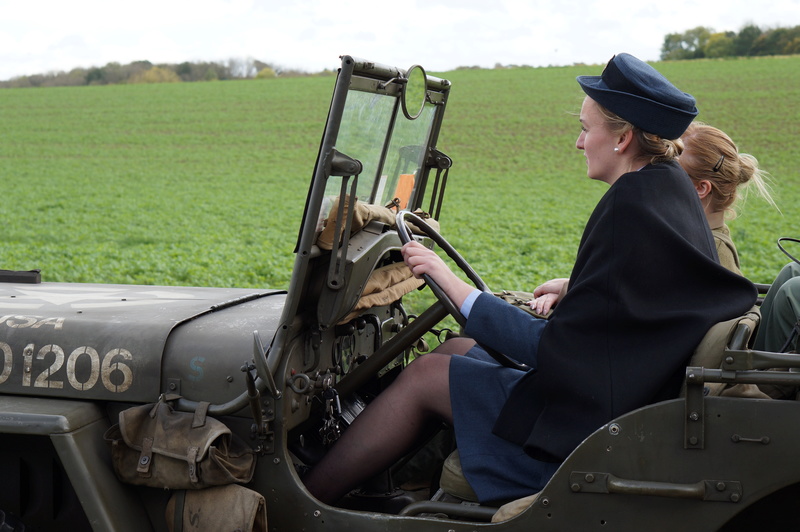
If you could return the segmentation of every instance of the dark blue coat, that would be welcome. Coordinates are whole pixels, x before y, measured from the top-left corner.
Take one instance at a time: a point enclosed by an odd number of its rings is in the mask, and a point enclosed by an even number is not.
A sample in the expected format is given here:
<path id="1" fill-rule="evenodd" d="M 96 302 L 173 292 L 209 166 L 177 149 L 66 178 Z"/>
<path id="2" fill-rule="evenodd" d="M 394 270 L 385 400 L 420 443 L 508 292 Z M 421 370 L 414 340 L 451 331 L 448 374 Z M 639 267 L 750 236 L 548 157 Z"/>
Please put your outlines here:
<path id="1" fill-rule="evenodd" d="M 593 431 L 621 414 L 656 401 L 677 396 L 688 359 L 708 329 L 715 323 L 743 314 L 754 304 L 757 294 L 753 284 L 719 265 L 713 240 L 694 187 L 677 162 L 652 165 L 624 175 L 603 196 L 586 225 L 566 295 L 545 327 L 531 327 L 530 316 L 485 293 L 474 303 L 465 332 L 488 346 L 522 359 L 536 359 L 536 369 L 518 380 L 494 424 L 493 434 L 522 446 L 528 455 L 542 461 L 560 462 Z"/>

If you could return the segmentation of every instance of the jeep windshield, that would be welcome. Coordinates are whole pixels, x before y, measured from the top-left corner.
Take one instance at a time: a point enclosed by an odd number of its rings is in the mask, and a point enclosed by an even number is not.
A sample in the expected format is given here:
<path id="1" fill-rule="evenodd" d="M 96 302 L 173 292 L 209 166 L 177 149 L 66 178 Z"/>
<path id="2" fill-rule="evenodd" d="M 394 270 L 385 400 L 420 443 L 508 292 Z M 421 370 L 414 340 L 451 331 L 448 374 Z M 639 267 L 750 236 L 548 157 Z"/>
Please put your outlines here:
<path id="1" fill-rule="evenodd" d="M 397 97 L 379 93 L 364 92 L 355 90 L 349 94 L 344 110 L 336 146 L 337 151 L 359 161 L 362 165 L 356 192 L 359 201 L 387 205 L 396 204 L 402 208 L 407 206 L 415 178 L 424 162 L 426 143 L 435 116 L 433 104 L 426 103 L 419 117 L 411 121 L 398 111 Z M 339 195 L 342 178 L 337 176 L 327 181 L 326 196 Z"/>
<path id="2" fill-rule="evenodd" d="M 344 56 L 342 60 L 307 200 L 297 245 L 295 266 L 280 326 L 268 355 L 257 361 L 260 375 L 266 380 L 277 370 L 294 322 L 309 326 L 309 312 L 317 315 L 313 326 L 323 331 L 340 323 L 352 314 L 366 284 L 374 271 L 400 261 L 400 241 L 393 227 L 393 215 L 401 210 L 422 211 L 436 219 L 439 214 L 451 160 L 436 148 L 450 87 L 449 82 L 428 75 L 418 65 L 405 70 Z M 322 245 L 319 237 L 325 227 L 336 236 Z M 366 217 L 354 216 L 355 207 L 371 209 Z"/>
<path id="3" fill-rule="evenodd" d="M 306 231 L 309 242 L 304 246 L 299 242 L 299 248 L 310 247 L 319 228 L 319 222 L 328 215 L 332 199 L 341 196 L 353 196 L 362 202 L 412 210 L 421 208 L 431 169 L 436 169 L 436 183 L 426 210 L 435 217 L 438 213 L 444 186 L 442 172 L 450 167 L 450 159 L 435 148 L 449 89 L 449 82 L 428 76 L 420 67 L 412 67 L 407 71 L 344 57 L 321 146 L 301 231 Z M 312 215 L 318 220 L 313 228 L 305 225 Z M 408 112 L 407 107 L 413 107 L 417 112 Z"/>

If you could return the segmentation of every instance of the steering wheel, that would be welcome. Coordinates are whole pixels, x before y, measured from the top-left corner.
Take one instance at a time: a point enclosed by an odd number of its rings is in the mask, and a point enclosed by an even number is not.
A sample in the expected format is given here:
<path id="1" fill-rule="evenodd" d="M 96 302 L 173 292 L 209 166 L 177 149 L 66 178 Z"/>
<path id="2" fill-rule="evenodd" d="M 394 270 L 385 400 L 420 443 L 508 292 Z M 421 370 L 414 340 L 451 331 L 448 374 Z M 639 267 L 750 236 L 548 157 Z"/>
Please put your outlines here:
<path id="1" fill-rule="evenodd" d="M 789 237 L 780 237 L 777 241 L 777 245 L 782 252 L 788 257 L 796 263 L 800 264 L 800 260 L 799 260 L 787 251 L 783 246 L 783 242 L 787 241 L 795 243 L 800 243 L 800 239 L 793 238 Z"/>
<path id="2" fill-rule="evenodd" d="M 410 219 L 426 236 L 430 237 L 467 276 L 478 289 L 487 293 L 491 293 L 487 285 L 458 252 L 435 230 L 420 217 L 409 211 L 399 211 L 396 217 L 396 227 L 400 241 L 404 245 L 412 240 L 411 231 L 405 220 Z M 461 327 L 465 327 L 467 320 L 453 301 L 429 275 L 423 273 L 422 278 L 431 289 L 434 294 Z M 499 363 L 504 366 L 524 371 L 530 370 L 528 366 L 516 361 L 504 354 L 483 345 L 479 345 L 485 350 Z"/>

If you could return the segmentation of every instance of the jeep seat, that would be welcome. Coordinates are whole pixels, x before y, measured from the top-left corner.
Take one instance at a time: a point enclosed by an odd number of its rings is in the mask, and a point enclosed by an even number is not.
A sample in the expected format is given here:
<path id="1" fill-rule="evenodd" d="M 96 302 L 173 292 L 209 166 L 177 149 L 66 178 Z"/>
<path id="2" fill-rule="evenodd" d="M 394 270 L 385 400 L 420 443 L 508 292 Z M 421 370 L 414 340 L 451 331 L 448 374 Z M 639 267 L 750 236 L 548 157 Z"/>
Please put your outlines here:
<path id="1" fill-rule="evenodd" d="M 761 314 L 758 306 L 754 306 L 751 310 L 741 316 L 717 324 L 711 327 L 699 344 L 689 362 L 688 367 L 700 367 L 714 369 L 721 369 L 726 349 L 735 350 L 741 350 L 751 348 L 755 338 L 755 332 L 760 321 Z M 708 390 L 708 395 L 714 396 L 719 395 L 762 398 L 768 398 L 768 396 L 759 391 L 757 385 L 747 384 L 738 384 L 731 387 L 724 383 L 706 383 L 705 386 Z M 681 388 L 680 397 L 684 397 L 686 390 L 685 381 Z"/>
<path id="2" fill-rule="evenodd" d="M 458 450 L 456 449 L 445 459 L 440 480 L 440 488 L 447 494 L 462 500 L 470 502 L 478 502 L 478 498 L 471 486 L 469 484 L 463 473 Z"/>

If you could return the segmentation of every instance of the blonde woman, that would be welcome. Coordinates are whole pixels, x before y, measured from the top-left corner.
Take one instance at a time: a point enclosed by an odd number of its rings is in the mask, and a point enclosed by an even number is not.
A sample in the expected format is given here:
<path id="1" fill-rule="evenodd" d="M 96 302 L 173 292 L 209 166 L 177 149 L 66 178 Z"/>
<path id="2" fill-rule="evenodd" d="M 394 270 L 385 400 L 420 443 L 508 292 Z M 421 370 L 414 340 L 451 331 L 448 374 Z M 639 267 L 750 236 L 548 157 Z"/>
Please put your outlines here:
<path id="1" fill-rule="evenodd" d="M 736 145 L 727 134 L 717 128 L 706 124 L 696 122 L 691 124 L 683 135 L 684 149 L 679 161 L 692 180 L 700 198 L 709 225 L 715 239 L 717 251 L 721 264 L 732 271 L 741 274 L 739 256 L 726 222 L 736 216 L 735 205 L 739 197 L 740 188 L 753 189 L 771 205 L 776 206 L 769 192 L 766 172 L 759 168 L 758 161 L 751 155 L 739 152 Z"/>
<path id="2" fill-rule="evenodd" d="M 725 221 L 736 216 L 735 205 L 741 189 L 748 190 L 754 188 L 757 193 L 775 207 L 769 192 L 766 172 L 759 168 L 756 158 L 748 154 L 739 153 L 736 145 L 727 134 L 717 128 L 701 123 L 692 123 L 682 137 L 685 147 L 679 161 L 694 183 L 716 242 L 720 263 L 730 270 L 741 274 L 738 254 Z M 784 267 L 773 283 L 761 307 L 762 322 L 757 332 L 754 348 L 769 351 L 797 350 L 797 331 L 800 327 L 800 265 L 792 261 Z"/>
<path id="3" fill-rule="evenodd" d="M 736 217 L 735 205 L 740 196 L 738 192 L 755 189 L 756 193 L 777 208 L 769 192 L 768 174 L 760 168 L 756 158 L 748 154 L 740 153 L 737 146 L 726 133 L 715 127 L 699 122 L 693 122 L 681 137 L 684 147 L 678 160 L 691 179 L 700 198 L 707 222 L 712 232 L 721 266 L 741 275 L 739 256 L 726 221 Z M 531 308 L 541 315 L 546 315 L 566 293 L 568 281 L 565 277 L 547 281 L 533 290 L 534 298 L 530 303 Z"/>

